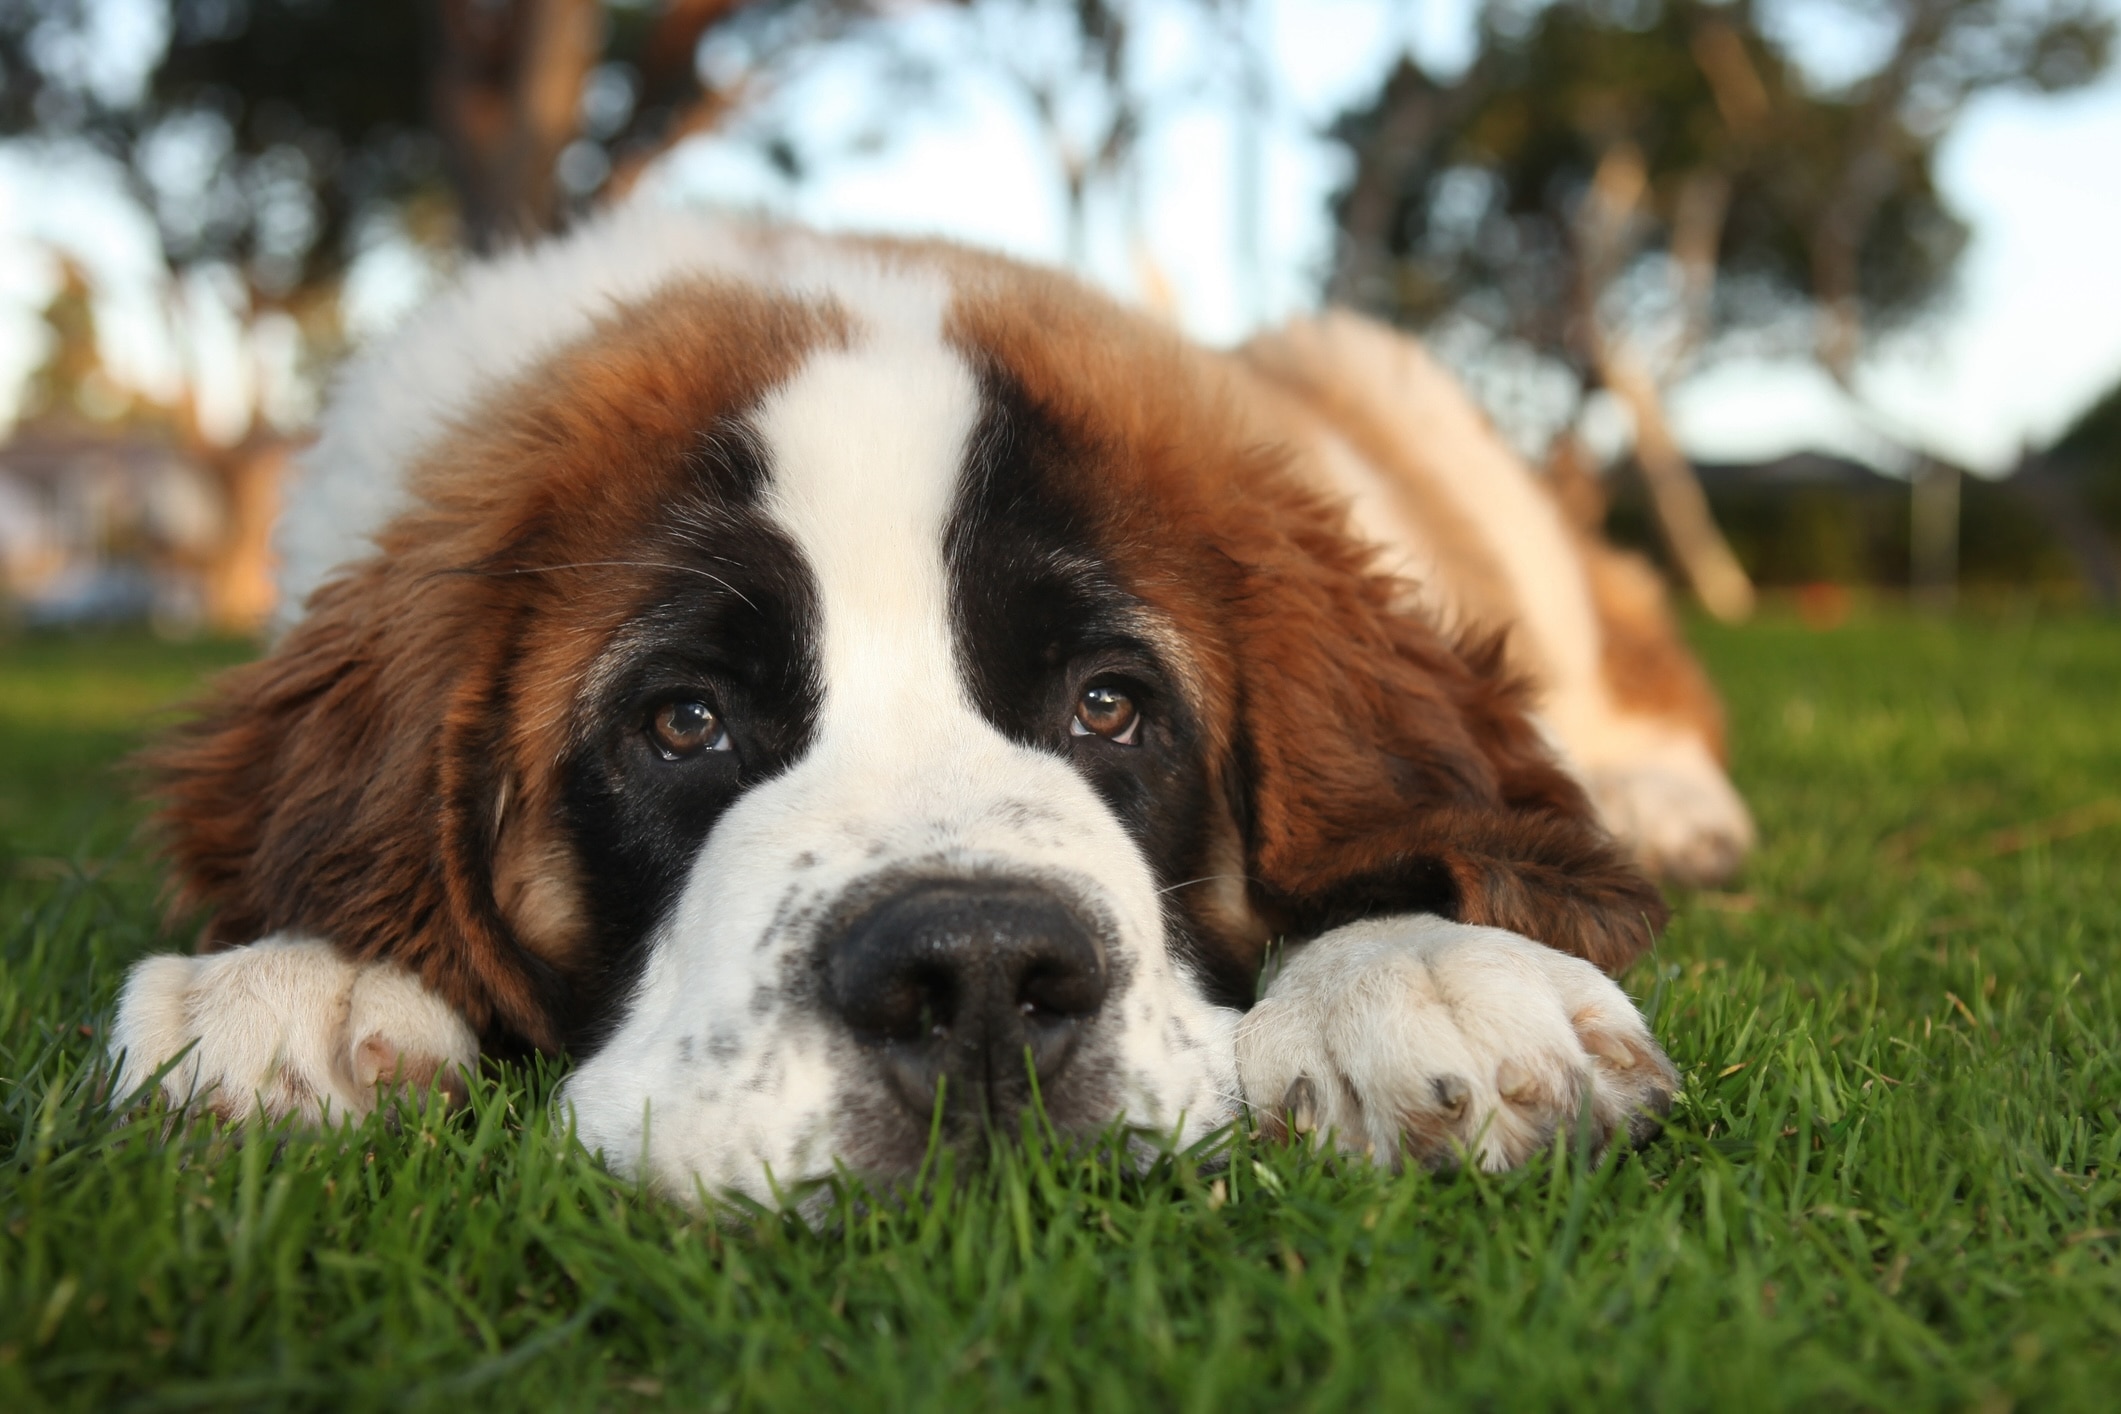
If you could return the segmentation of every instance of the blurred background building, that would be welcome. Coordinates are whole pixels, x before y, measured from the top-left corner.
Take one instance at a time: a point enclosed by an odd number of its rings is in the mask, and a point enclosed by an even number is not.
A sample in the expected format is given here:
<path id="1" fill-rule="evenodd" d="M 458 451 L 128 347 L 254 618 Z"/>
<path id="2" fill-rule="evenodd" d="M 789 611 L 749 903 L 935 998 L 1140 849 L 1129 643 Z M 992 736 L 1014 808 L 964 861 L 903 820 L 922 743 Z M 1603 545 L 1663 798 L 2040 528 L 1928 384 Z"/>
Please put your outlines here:
<path id="1" fill-rule="evenodd" d="M 1713 614 L 1743 618 L 1760 588 L 1870 587 L 1947 603 L 1962 587 L 2114 603 L 2121 588 L 2121 82 L 2111 62 L 2117 0 L 0 0 L 0 615 L 30 626 L 146 619 L 167 629 L 253 630 L 271 611 L 269 532 L 281 478 L 336 360 L 414 306 L 463 256 L 555 229 L 604 201 L 708 202 L 836 227 L 941 233 L 1064 264 L 1216 341 L 1331 298 L 1419 330 L 1465 378 L 1509 437 L 1619 537 L 1650 550 Z"/>

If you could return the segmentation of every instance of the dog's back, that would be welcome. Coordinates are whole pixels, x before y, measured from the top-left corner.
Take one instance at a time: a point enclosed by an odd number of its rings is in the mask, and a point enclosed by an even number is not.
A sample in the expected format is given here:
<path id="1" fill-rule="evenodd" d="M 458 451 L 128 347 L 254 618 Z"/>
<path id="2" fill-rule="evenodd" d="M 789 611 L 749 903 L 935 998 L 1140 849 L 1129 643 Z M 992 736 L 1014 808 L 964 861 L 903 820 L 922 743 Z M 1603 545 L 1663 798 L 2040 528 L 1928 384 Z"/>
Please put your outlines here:
<path id="1" fill-rule="evenodd" d="M 1406 577 L 1431 620 L 1469 630 L 1506 630 L 1512 666 L 1536 685 L 1539 716 L 1588 788 L 1608 825 L 1660 876 L 1691 884 L 1722 880 L 1735 872 L 1754 839 L 1749 814 L 1725 775 L 1722 715 L 1715 693 L 1682 641 L 1653 570 L 1572 521 L 1555 495 L 1502 440 L 1458 383 L 1413 340 L 1354 314 L 1334 312 L 1254 338 L 1239 354 L 1288 396 L 1284 416 L 1311 455 L 1295 459 L 1325 493 L 1346 499 L 1356 529 L 1385 548 L 1382 567 Z"/>

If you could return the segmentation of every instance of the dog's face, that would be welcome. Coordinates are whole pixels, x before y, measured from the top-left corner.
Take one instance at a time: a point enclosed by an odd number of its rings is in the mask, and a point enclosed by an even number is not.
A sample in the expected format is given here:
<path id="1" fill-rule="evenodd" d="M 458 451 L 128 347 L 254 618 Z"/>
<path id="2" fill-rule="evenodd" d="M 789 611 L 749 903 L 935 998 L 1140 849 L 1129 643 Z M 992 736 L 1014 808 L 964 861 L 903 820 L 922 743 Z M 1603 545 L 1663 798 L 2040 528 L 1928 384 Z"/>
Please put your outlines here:
<path id="1" fill-rule="evenodd" d="M 1228 828 L 1186 678 L 1196 670 L 1168 613 L 1129 587 L 1141 578 L 1080 493 L 1098 453 L 1032 409 L 1008 369 L 944 337 L 941 291 L 910 284 L 852 315 L 846 336 L 812 348 L 787 379 L 714 429 L 692 505 L 648 557 L 670 567 L 589 668 L 562 780 L 567 844 L 589 878 L 594 931 L 644 969 L 566 1092 L 587 1143 L 678 1180 L 764 1170 L 795 1180 L 842 1160 L 887 1171 L 916 1164 L 936 1116 L 952 1131 L 1014 1117 L 1037 1078 L 1048 1113 L 1062 1126 L 1095 1126 L 1115 1117 L 1195 1134 L 1228 1118 L 1236 1093 L 1228 1033 L 1254 963 L 1190 924 L 1184 893 L 1210 894 Z"/>
<path id="2" fill-rule="evenodd" d="M 582 1056 L 563 1092 L 585 1143 L 681 1192 L 914 1167 L 938 1121 L 953 1140 L 1013 1122 L 1033 1093 L 1065 1132 L 1126 1122 L 1187 1140 L 1231 1118 L 1238 1102 L 1231 1036 L 1271 935 L 1301 937 L 1368 912 L 1421 910 L 1529 929 L 1592 957 L 1637 946 L 1647 892 L 1614 856 L 1494 674 L 1401 615 L 1332 514 L 1279 475 L 1273 442 L 1225 368 L 1054 281 L 994 267 L 869 257 L 820 289 L 789 291 L 712 281 L 664 291 L 496 394 L 424 460 L 417 504 L 381 537 L 382 553 L 327 586 L 279 652 L 230 681 L 219 706 L 169 754 L 175 855 L 224 943 L 294 928 L 409 965 L 485 1033 Z M 1529 854 L 1579 870 L 1585 889 L 1542 901 L 1510 873 Z"/>

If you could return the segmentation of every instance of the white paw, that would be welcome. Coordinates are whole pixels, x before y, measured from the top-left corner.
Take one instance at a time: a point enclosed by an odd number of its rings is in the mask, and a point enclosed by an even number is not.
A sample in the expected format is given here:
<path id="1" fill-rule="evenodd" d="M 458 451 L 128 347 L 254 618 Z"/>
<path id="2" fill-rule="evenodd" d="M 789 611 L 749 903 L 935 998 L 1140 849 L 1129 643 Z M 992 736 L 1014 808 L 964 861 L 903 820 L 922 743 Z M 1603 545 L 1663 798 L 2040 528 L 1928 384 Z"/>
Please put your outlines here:
<path id="1" fill-rule="evenodd" d="M 1267 1129 L 1330 1134 L 1339 1147 L 1395 1163 L 1404 1155 L 1429 1166 L 1455 1165 L 1465 1154 L 1490 1171 L 1519 1165 L 1586 1114 L 1594 1149 L 1623 1131 L 1639 1142 L 1655 1132 L 1679 1079 L 1629 998 L 1596 967 L 1512 933 L 1422 915 L 1364 922 L 1328 933 L 1294 953 L 1238 1029 L 1237 1060 L 1244 1097 Z"/>
<path id="2" fill-rule="evenodd" d="M 247 946 L 201 956 L 156 955 L 134 965 L 122 993 L 110 1040 L 119 1096 L 131 1095 L 181 1052 L 159 1086 L 173 1107 L 203 1106 L 226 1119 L 298 1117 L 312 1126 L 358 1119 L 376 1108 L 379 1084 L 402 1085 L 422 1094 L 435 1083 L 454 1104 L 467 1098 L 466 1077 L 476 1069 L 478 1042 L 462 1018 L 405 970 L 391 963 L 360 964 L 343 959 L 330 945 L 313 939 L 274 937 Z"/>
<path id="3" fill-rule="evenodd" d="M 1690 886 L 1721 884 L 1734 877 L 1756 841 L 1753 822 L 1741 798 L 1719 768 L 1701 751 L 1697 761 L 1682 755 L 1586 770 L 1583 774 L 1585 787 L 1607 828 L 1658 879 Z"/>

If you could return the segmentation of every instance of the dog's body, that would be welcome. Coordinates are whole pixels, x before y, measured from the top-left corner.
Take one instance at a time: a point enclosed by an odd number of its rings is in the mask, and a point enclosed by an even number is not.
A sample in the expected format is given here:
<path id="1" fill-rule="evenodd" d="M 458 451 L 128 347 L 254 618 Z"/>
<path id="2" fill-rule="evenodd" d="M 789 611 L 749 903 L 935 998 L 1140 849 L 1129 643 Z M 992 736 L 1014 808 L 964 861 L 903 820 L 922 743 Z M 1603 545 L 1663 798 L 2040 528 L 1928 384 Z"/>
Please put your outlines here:
<path id="1" fill-rule="evenodd" d="M 938 1116 L 954 1140 L 1040 1099 L 1064 1132 L 1127 1122 L 1190 1139 L 1253 1107 L 1389 1158 L 1517 1163 L 1587 1102 L 1602 1135 L 1642 1128 L 1675 1081 L 1636 1011 L 1607 977 L 1650 944 L 1663 905 L 1602 818 L 1652 867 L 1701 878 L 1734 866 L 1751 828 L 1720 770 L 1715 705 L 1639 571 L 1577 532 L 1414 345 L 1345 315 L 1294 327 L 1230 356 L 1202 350 L 1058 277 L 945 247 L 841 241 L 637 208 L 479 269 L 343 378 L 286 520 L 287 582 L 307 612 L 164 753 L 171 851 L 186 898 L 211 911 L 206 956 L 150 959 L 130 979 L 113 1035 L 131 1085 L 182 1053 L 163 1088 L 229 1113 L 365 1114 L 383 1081 L 454 1080 L 484 1046 L 571 1049 L 582 1059 L 562 1091 L 584 1141 L 672 1192 L 769 1191 L 849 1165 L 887 1176 L 913 1167 Z M 1256 1007 L 1253 994 L 1272 939 L 1289 953 Z"/>

